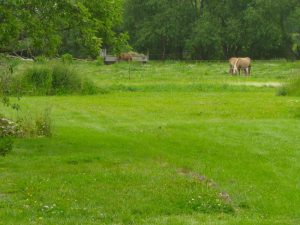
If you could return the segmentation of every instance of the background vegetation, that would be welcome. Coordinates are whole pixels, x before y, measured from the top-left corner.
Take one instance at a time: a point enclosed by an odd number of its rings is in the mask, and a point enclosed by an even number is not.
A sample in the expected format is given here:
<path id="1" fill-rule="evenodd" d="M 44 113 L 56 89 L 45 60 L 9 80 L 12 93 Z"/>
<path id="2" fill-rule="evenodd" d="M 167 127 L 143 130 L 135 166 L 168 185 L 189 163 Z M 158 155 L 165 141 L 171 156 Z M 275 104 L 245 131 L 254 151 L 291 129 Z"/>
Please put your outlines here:
<path id="1" fill-rule="evenodd" d="M 11 53 L 29 57 L 33 57 L 39 55 L 53 56 L 60 54 L 69 53 L 77 57 L 94 57 L 98 55 L 100 47 L 109 45 L 112 46 L 119 41 L 120 38 L 126 38 L 126 35 L 114 32 L 113 28 L 122 22 L 122 12 L 123 0 L 116 0 L 112 2 L 109 0 L 98 1 L 94 0 L 81 0 L 79 1 L 59 0 L 44 1 L 40 0 L 18 1 L 10 0 L 1 1 L 0 8 L 0 52 Z"/>
<path id="2" fill-rule="evenodd" d="M 131 37 L 131 42 L 134 47 L 141 51 L 149 51 L 151 56 L 157 58 L 169 58 L 218 59 L 224 59 L 236 55 L 247 55 L 253 58 L 292 58 L 299 57 L 300 7 L 299 1 L 295 0 L 280 1 L 280 0 L 265 1 L 257 0 L 227 0 L 225 1 L 213 0 L 150 0 L 146 1 L 136 0 L 127 0 L 125 3 L 125 14 L 124 18 L 125 26 Z"/>
<path id="3" fill-rule="evenodd" d="M 35 0 L 22 1 L 6 0 L 0 4 L 0 52 L 4 52 L 31 57 L 40 55 L 53 56 L 69 53 L 76 57 L 96 57 L 99 53 L 100 48 L 107 48 L 110 53 L 118 53 L 130 49 L 128 42 L 138 51 L 150 54 L 151 58 L 164 59 L 168 58 L 177 59 L 226 59 L 231 56 L 239 56 L 246 55 L 256 59 L 289 58 L 300 58 L 300 3 L 296 0 L 265 0 L 228 0 L 224 1 L 214 0 L 117 0 L 87 1 L 53 0 L 49 1 Z"/>

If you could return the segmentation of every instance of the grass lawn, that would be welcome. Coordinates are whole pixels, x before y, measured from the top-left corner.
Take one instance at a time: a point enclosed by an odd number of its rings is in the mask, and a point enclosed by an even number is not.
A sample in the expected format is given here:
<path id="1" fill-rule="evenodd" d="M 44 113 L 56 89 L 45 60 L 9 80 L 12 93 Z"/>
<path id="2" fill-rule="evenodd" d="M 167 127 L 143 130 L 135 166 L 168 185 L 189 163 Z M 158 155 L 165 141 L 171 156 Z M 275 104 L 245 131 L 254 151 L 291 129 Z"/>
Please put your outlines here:
<path id="1" fill-rule="evenodd" d="M 89 96 L 26 96 L 21 99 L 22 114 L 33 115 L 28 112 L 34 112 L 50 106 L 52 110 L 53 134 L 52 138 L 25 138 L 16 140 L 15 148 L 9 155 L 0 158 L 0 225 L 29 224 L 119 224 L 171 225 L 200 224 L 300 224 L 300 163 L 300 97 L 276 97 L 276 88 L 290 77 L 300 73 L 300 62 L 269 61 L 253 62 L 253 77 L 229 76 L 227 63 L 217 62 L 186 63 L 169 61 L 171 62 L 151 62 L 145 65 L 123 63 L 109 66 L 99 66 L 92 62 L 75 62 L 74 67 L 81 75 L 94 81 L 100 90 L 100 94 Z M 1 112 L 12 119 L 18 115 L 1 106 Z M 31 63 L 24 63 L 17 66 L 19 74 Z"/>

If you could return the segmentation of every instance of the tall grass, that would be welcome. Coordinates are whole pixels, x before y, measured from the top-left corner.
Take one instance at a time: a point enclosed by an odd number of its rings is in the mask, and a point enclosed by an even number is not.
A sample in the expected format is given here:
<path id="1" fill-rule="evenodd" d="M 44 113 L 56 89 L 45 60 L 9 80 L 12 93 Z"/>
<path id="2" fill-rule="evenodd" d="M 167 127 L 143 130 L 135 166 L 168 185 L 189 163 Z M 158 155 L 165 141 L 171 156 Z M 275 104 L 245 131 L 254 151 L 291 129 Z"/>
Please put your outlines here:
<path id="1" fill-rule="evenodd" d="M 50 137 L 52 134 L 53 122 L 51 114 L 51 109 L 50 107 L 46 107 L 46 108 L 38 110 L 29 110 L 31 111 L 22 110 L 22 112 L 18 113 L 16 121 L 20 128 L 22 132 L 22 137 Z"/>
<path id="2" fill-rule="evenodd" d="M 278 90 L 277 95 L 286 96 L 284 95 L 296 96 L 300 96 L 300 76 L 295 76 L 297 77 L 292 78 L 284 85 L 279 89 Z"/>
<path id="3" fill-rule="evenodd" d="M 52 64 L 34 65 L 32 67 L 26 70 L 20 79 L 23 84 L 23 93 L 33 95 L 53 95 L 76 94 L 93 94 L 97 92 L 97 89 L 93 83 L 89 81 L 82 79 L 72 66 L 60 63 L 56 63 Z"/>
<path id="4" fill-rule="evenodd" d="M 0 115 L 0 156 L 4 156 L 9 153 L 12 149 L 13 143 L 13 138 L 19 136 L 20 134 L 20 127 L 15 123 L 7 119 Z"/>

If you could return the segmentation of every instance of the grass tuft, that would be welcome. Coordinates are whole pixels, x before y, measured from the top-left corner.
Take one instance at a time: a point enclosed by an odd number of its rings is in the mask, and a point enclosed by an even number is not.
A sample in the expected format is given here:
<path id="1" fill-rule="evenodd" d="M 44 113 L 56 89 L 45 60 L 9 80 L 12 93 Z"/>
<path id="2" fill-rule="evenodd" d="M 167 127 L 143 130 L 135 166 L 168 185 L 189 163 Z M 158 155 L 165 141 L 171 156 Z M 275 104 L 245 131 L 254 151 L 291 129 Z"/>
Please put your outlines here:
<path id="1" fill-rule="evenodd" d="M 300 96 L 300 76 L 295 76 L 297 77 L 292 78 L 284 85 L 278 89 L 277 94 L 277 95 L 282 96 Z"/>

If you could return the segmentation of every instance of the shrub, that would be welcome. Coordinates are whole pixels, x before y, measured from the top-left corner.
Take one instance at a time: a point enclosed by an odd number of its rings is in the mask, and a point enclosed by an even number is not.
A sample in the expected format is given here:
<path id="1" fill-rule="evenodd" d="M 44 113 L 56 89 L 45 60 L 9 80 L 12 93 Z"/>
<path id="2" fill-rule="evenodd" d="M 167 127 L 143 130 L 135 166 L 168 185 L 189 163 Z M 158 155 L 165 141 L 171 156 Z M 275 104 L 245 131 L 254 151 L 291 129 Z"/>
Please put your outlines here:
<path id="1" fill-rule="evenodd" d="M 52 75 L 52 94 L 62 94 L 75 93 L 79 93 L 81 90 L 81 85 L 82 81 L 74 69 L 65 65 L 61 64 L 56 64 L 53 66 Z"/>
<path id="2" fill-rule="evenodd" d="M 97 56 L 96 63 L 96 64 L 102 66 L 100 65 L 104 65 L 104 58 L 100 56 Z"/>
<path id="3" fill-rule="evenodd" d="M 297 77 L 290 79 L 287 84 L 284 85 L 277 90 L 277 95 L 282 96 L 290 95 L 291 96 L 300 96 L 300 76 L 297 76 Z"/>
<path id="4" fill-rule="evenodd" d="M 280 96 L 286 96 L 288 94 L 287 91 L 287 90 L 285 86 L 280 87 L 277 91 L 277 95 Z"/>
<path id="5" fill-rule="evenodd" d="M 23 113 L 18 115 L 18 117 L 19 117 L 17 121 L 22 131 L 22 136 L 25 137 L 39 137 L 43 136 L 50 137 L 52 134 L 52 125 L 51 112 L 51 108 L 47 107 L 42 111 L 37 111 L 34 114 L 31 110 L 27 113 L 23 111 Z"/>
<path id="6" fill-rule="evenodd" d="M 20 127 L 15 123 L 5 118 L 1 117 L 0 118 L 0 155 L 3 156 L 4 156 L 12 150 L 13 144 L 13 137 L 15 137 L 20 136 L 22 132 L 21 131 Z"/>
<path id="7" fill-rule="evenodd" d="M 13 145 L 13 141 L 11 137 L 1 137 L 0 140 L 0 156 L 4 156 L 9 153 L 12 149 Z"/>
<path id="8" fill-rule="evenodd" d="M 46 108 L 44 112 L 38 116 L 37 117 L 35 121 L 36 133 L 37 136 L 45 136 L 50 137 L 52 134 L 52 123 L 50 115 L 51 111 L 50 108 Z"/>
<path id="9" fill-rule="evenodd" d="M 21 82 L 15 79 L 14 83 L 22 83 L 23 94 L 40 95 L 51 95 L 72 94 L 76 93 L 81 94 L 95 94 L 97 91 L 97 89 L 93 82 L 81 78 L 71 66 L 60 63 L 54 63 L 56 64 L 44 65 L 34 65 L 33 67 L 26 70 L 21 78 Z"/>
<path id="10" fill-rule="evenodd" d="M 11 59 L 4 57 L 6 56 L 1 56 L 0 59 L 0 95 L 1 97 L 9 95 L 15 90 L 17 94 L 19 90 L 18 89 L 14 89 L 16 85 L 15 86 L 14 81 L 15 77 L 13 75 L 16 65 L 17 67 L 18 61 L 16 60 Z"/>
<path id="11" fill-rule="evenodd" d="M 20 126 L 16 123 L 12 121 L 2 117 L 0 119 L 0 137 L 6 137 L 11 136 L 15 137 L 20 136 L 22 132 L 21 131 Z"/>
<path id="12" fill-rule="evenodd" d="M 73 56 L 72 55 L 67 53 L 67 54 L 62 55 L 61 60 L 64 64 L 71 64 L 73 61 Z"/>
<path id="13" fill-rule="evenodd" d="M 81 92 L 82 94 L 87 95 L 91 95 L 95 94 L 99 92 L 99 89 L 95 86 L 93 82 L 87 79 L 84 79 L 82 83 Z"/>
<path id="14" fill-rule="evenodd" d="M 30 90 L 34 93 L 41 95 L 47 95 L 51 93 L 52 85 L 52 72 L 51 68 L 43 66 L 36 66 L 31 68 L 26 71 L 24 77 L 25 81 L 24 83 L 28 84 L 32 90 Z"/>
<path id="15" fill-rule="evenodd" d="M 47 62 L 47 58 L 44 56 L 43 55 L 35 57 L 34 61 L 35 59 L 35 62 L 39 63 L 43 63 Z"/>

